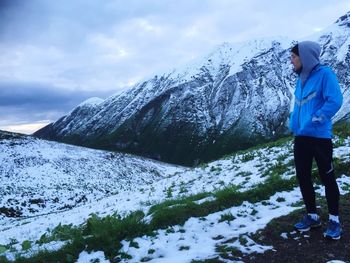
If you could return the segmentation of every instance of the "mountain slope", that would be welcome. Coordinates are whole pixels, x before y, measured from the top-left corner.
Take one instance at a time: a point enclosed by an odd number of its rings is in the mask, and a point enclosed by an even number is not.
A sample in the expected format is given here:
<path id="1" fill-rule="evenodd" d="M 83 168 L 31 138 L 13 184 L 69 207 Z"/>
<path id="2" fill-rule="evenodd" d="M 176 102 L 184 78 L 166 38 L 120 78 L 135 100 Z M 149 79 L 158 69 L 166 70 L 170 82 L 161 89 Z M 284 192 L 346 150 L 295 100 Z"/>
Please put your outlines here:
<path id="1" fill-rule="evenodd" d="M 128 190 L 136 185 L 146 185 L 165 177 L 170 173 L 183 170 L 183 168 L 155 162 L 150 160 L 125 154 L 107 152 L 42 140 L 28 136 L 24 136 L 0 131 L 0 176 L 1 180 L 0 191 L 0 219 L 11 217 L 29 217 L 68 210 L 80 205 L 92 203 L 100 199 Z"/>
<path id="2" fill-rule="evenodd" d="M 224 43 L 203 59 L 199 59 L 184 67 L 152 78 L 139 83 L 129 90 L 93 105 L 87 104 L 79 106 L 66 116 L 36 132 L 35 136 L 98 148 L 130 152 L 164 161 L 189 165 L 213 159 L 224 154 L 285 135 L 288 131 L 287 123 L 291 105 L 295 77 L 292 73 L 289 48 L 292 44 L 291 40 L 277 38 L 256 40 L 238 44 Z M 349 79 L 350 40 L 349 13 L 339 19 L 336 23 L 316 36 L 310 37 L 321 43 L 323 51 L 321 59 L 334 68 L 339 78 L 345 99 L 343 105 L 349 105 Z M 344 106 L 335 120 L 345 117 L 350 111 L 348 106 Z"/>

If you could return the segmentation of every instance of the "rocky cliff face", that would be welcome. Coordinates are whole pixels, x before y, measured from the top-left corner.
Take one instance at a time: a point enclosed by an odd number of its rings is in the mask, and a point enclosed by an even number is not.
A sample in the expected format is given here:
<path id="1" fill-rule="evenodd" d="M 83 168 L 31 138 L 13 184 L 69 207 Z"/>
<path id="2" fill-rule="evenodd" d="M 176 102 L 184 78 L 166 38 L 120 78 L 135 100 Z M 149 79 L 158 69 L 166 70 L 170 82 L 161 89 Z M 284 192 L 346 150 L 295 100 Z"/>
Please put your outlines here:
<path id="1" fill-rule="evenodd" d="M 197 162 L 209 160 L 230 152 L 281 136 L 288 132 L 287 123 L 293 96 L 293 88 L 295 81 L 289 58 L 290 54 L 289 49 L 294 43 L 290 40 L 277 38 L 256 40 L 238 44 L 225 43 L 215 49 L 211 54 L 184 67 L 152 78 L 137 84 L 131 89 L 102 101 L 93 100 L 80 105 L 66 116 L 36 132 L 36 136 L 88 146 L 130 152 L 170 162 L 192 165 Z M 319 42 L 323 46 L 322 61 L 333 67 L 338 76 L 345 97 L 344 105 L 349 105 L 350 26 L 350 12 L 331 26 L 317 35 L 307 38 Z M 350 110 L 348 106 L 344 106 L 335 119 L 348 118 Z"/>

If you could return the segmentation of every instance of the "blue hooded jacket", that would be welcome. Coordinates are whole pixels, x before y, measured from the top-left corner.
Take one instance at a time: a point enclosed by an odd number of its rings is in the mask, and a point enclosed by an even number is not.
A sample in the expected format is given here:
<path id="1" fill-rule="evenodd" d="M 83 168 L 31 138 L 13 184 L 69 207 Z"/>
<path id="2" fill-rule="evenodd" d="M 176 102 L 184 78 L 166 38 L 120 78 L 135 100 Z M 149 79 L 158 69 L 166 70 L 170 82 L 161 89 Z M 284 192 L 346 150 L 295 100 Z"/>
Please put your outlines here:
<path id="1" fill-rule="evenodd" d="M 335 115 L 342 105 L 343 98 L 337 78 L 333 71 L 328 67 L 320 65 L 319 58 L 321 49 L 318 43 L 308 41 L 298 42 L 298 49 L 302 67 L 296 86 L 295 93 L 295 98 L 294 109 L 290 117 L 290 128 L 295 136 L 307 136 L 319 138 L 332 138 L 332 122 L 331 118 Z"/>

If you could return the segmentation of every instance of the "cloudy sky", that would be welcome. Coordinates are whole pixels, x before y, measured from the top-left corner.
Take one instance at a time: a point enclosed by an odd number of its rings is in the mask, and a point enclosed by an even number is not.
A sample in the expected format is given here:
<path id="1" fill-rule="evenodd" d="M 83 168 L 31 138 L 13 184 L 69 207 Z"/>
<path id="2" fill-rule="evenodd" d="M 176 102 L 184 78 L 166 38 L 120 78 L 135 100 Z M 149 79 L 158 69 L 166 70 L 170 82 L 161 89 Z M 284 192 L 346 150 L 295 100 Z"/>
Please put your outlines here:
<path id="1" fill-rule="evenodd" d="M 295 0 L 291 1 L 271 0 L 102 0 L 0 0 L 0 129 L 25 133 L 30 133 L 64 115 L 87 98 L 96 97 L 105 98 L 150 76 L 184 64 L 194 58 L 205 55 L 222 42 L 240 42 L 260 37 L 285 36 L 297 40 L 329 26 L 350 10 L 350 0 Z"/>

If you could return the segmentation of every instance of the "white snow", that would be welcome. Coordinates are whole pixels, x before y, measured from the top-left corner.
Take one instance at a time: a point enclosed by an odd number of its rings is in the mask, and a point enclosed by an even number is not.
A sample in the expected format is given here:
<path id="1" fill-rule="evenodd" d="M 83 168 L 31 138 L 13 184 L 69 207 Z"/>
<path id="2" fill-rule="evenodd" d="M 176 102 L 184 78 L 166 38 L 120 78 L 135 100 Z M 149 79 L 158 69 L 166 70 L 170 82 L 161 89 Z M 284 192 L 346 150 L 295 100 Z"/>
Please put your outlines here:
<path id="1" fill-rule="evenodd" d="M 105 256 L 103 252 L 99 251 L 90 253 L 84 251 L 82 252 L 81 252 L 77 261 L 75 262 L 78 263 L 96 262 L 103 263 L 109 263 L 110 261 L 105 259 Z"/>
<path id="2" fill-rule="evenodd" d="M 123 253 L 124 252 L 132 256 L 133 259 L 121 262 L 141 262 L 142 259 L 148 256 L 154 258 L 151 262 L 191 262 L 192 259 L 196 260 L 210 258 L 216 255 L 215 250 L 217 246 L 223 245 L 226 241 L 243 236 L 249 240 L 249 234 L 254 233 L 258 230 L 264 228 L 271 219 L 287 214 L 298 208 L 290 205 L 300 200 L 299 190 L 296 189 L 291 192 L 280 193 L 273 196 L 268 200 L 269 205 L 262 204 L 261 202 L 254 204 L 244 202 L 241 206 L 235 207 L 211 214 L 203 218 L 191 218 L 182 226 L 177 226 L 173 227 L 173 231 L 163 230 L 158 231 L 157 236 L 153 237 L 144 236 L 133 240 L 139 244 L 140 249 L 130 247 L 130 242 L 124 241 Z M 263 246 L 256 243 L 252 240 L 246 244 L 241 244 L 238 239 L 236 242 L 230 244 L 230 247 L 235 247 L 245 253 L 249 253 L 256 252 L 261 253 L 273 247 L 269 246 Z M 220 222 L 221 216 L 229 213 L 237 218 L 233 220 Z M 276 202 L 276 198 L 283 195 L 287 201 L 282 203 Z M 149 249 L 155 250 L 155 255 L 149 255 Z M 252 215 L 253 210 L 258 213 Z M 180 249 L 183 247 L 188 247 L 188 249 Z M 222 237 L 218 241 L 216 237 Z"/>
<path id="3" fill-rule="evenodd" d="M 104 100 L 100 98 L 96 97 L 91 97 L 93 98 L 90 98 L 84 101 L 80 104 L 79 103 L 78 107 L 80 106 L 84 106 L 89 105 L 94 106 L 99 104 L 103 102 Z"/>

